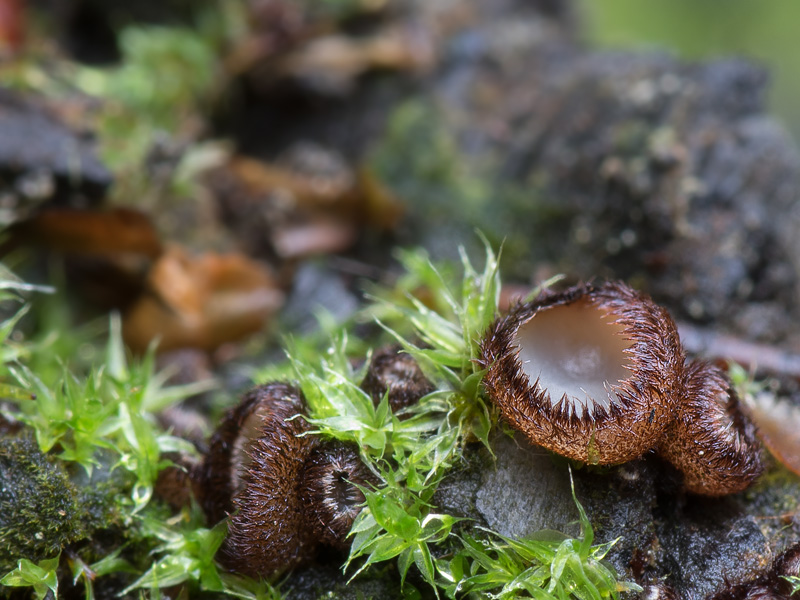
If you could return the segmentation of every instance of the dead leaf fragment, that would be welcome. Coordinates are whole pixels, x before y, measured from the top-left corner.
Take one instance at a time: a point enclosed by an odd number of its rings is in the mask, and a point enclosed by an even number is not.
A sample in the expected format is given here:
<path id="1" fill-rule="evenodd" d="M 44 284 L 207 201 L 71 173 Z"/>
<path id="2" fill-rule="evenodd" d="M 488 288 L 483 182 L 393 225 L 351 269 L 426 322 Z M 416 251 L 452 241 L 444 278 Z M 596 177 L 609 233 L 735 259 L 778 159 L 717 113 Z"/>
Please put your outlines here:
<path id="1" fill-rule="evenodd" d="M 428 36 L 416 26 L 410 25 L 388 27 L 368 37 L 358 38 L 336 34 L 316 38 L 280 61 L 276 69 L 277 75 L 303 82 L 319 92 L 337 94 L 347 93 L 352 87 L 357 77 L 369 71 L 377 69 L 399 71 L 423 71 L 429 69 L 434 62 L 433 46 Z"/>
<path id="2" fill-rule="evenodd" d="M 279 309 L 283 301 L 283 293 L 278 287 L 271 273 L 265 266 L 240 254 L 207 254 L 192 256 L 181 247 L 171 246 L 153 267 L 148 278 L 148 290 L 127 313 L 123 325 L 123 333 L 126 342 L 134 351 L 143 352 L 153 340 L 159 339 L 159 351 L 190 347 L 211 351 L 224 343 L 238 340 L 262 328 L 271 315 Z"/>
<path id="3" fill-rule="evenodd" d="M 25 13 L 23 0 L 0 0 L 0 57 L 15 54 L 20 51 L 25 39 Z"/>
<path id="4" fill-rule="evenodd" d="M 249 254 L 292 260 L 314 255 L 341 252 L 355 244 L 364 228 L 388 231 L 396 227 L 404 213 L 404 206 L 370 169 L 363 167 L 354 170 L 337 153 L 309 144 L 302 144 L 286 154 L 281 162 L 268 163 L 242 156 L 232 158 L 226 165 L 210 171 L 208 175 L 211 188 L 215 190 L 225 221 L 236 231 L 241 244 Z"/>
<path id="5" fill-rule="evenodd" d="M 275 232 L 273 236 L 273 244 L 278 255 L 285 260 L 298 259 L 314 255 L 341 252 L 352 246 L 357 238 L 358 232 L 353 224 L 338 220 L 328 219 L 319 219 L 310 222 L 288 225 Z"/>
<path id="6" fill-rule="evenodd" d="M 756 425 L 758 436 L 776 459 L 788 469 L 800 476 L 800 407 L 785 400 L 778 398 L 772 394 L 764 392 L 747 398 L 746 404 L 750 417 Z"/>
<path id="7" fill-rule="evenodd" d="M 11 232 L 19 242 L 36 245 L 58 253 L 107 257 L 138 256 L 147 259 L 155 259 L 162 253 L 162 246 L 157 232 L 148 216 L 135 209 L 121 207 L 105 211 L 53 208 L 43 210 L 30 219 L 14 227 Z"/>

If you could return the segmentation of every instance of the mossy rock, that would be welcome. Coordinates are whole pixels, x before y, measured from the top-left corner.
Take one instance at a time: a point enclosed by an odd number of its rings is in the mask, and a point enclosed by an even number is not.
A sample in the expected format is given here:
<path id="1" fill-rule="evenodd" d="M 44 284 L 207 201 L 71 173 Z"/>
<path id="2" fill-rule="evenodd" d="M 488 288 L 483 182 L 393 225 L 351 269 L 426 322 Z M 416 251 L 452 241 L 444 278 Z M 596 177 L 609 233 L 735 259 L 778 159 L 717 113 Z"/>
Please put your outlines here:
<path id="1" fill-rule="evenodd" d="M 114 519 L 113 495 L 108 494 L 107 485 L 80 487 L 73 482 L 63 464 L 56 459 L 41 452 L 36 442 L 28 437 L 0 438 L 0 573 L 13 569 L 20 558 L 27 558 L 35 562 L 58 554 L 64 547 L 89 537 L 97 530 L 108 526 Z"/>

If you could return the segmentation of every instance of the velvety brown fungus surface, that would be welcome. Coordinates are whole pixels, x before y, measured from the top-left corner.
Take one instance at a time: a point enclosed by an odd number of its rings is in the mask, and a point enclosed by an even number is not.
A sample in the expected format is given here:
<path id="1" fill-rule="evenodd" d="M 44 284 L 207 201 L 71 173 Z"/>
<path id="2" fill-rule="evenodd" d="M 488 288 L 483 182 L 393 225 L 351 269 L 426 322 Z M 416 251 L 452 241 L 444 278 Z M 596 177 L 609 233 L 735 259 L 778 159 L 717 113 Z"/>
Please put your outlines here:
<path id="1" fill-rule="evenodd" d="M 409 354 L 402 351 L 396 345 L 385 348 L 379 349 L 373 356 L 361 385 L 362 389 L 370 395 L 375 403 L 380 402 L 384 395 L 388 393 L 388 400 L 393 411 L 397 411 L 416 402 L 421 398 L 435 389 L 433 385 L 425 376 L 415 359 Z"/>
<path id="2" fill-rule="evenodd" d="M 315 437 L 297 437 L 308 429 L 306 421 L 295 416 L 303 412 L 305 404 L 300 391 L 292 386 L 281 383 L 271 383 L 251 390 L 237 407 L 230 411 L 212 438 L 209 453 L 202 470 L 199 487 L 201 503 L 211 524 L 230 514 L 228 535 L 221 549 L 220 557 L 227 566 L 245 574 L 268 577 L 295 567 L 313 558 L 317 545 L 306 522 L 299 491 L 303 467 L 318 442 Z"/>
<path id="3" fill-rule="evenodd" d="M 683 472 L 685 488 L 692 493 L 715 496 L 733 493 L 743 490 L 763 471 L 759 444 L 755 436 L 755 427 L 742 411 L 736 394 L 725 374 L 715 366 L 697 360 L 687 367 L 686 392 L 679 409 L 676 421 L 671 425 L 658 449 L 661 455 Z"/>
<path id="4" fill-rule="evenodd" d="M 634 459 L 650 448 L 673 419 L 682 382 L 685 357 L 674 322 L 666 310 L 621 282 L 610 282 L 597 286 L 579 285 L 560 293 L 545 293 L 533 301 L 518 305 L 490 327 L 482 343 L 482 362 L 488 370 L 485 379 L 486 390 L 504 417 L 534 443 L 570 458 L 593 464 L 615 464 Z"/>
<path id="5" fill-rule="evenodd" d="M 348 546 L 347 535 L 365 500 L 364 495 L 358 486 L 365 486 L 377 482 L 377 478 L 370 472 L 361 460 L 355 447 L 334 442 L 328 442 L 319 446 L 306 460 L 300 493 L 307 516 L 308 525 L 313 531 L 315 537 L 326 544 L 342 549 Z"/>

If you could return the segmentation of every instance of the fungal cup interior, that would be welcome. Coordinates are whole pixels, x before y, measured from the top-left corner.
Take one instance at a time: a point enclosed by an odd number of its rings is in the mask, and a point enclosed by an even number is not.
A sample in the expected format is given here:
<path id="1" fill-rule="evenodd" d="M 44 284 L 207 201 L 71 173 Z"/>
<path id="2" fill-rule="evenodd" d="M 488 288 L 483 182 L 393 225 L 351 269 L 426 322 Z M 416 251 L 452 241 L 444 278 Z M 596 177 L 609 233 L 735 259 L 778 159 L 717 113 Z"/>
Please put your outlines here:
<path id="1" fill-rule="evenodd" d="M 613 318 L 602 308 L 583 298 L 573 303 L 541 309 L 529 320 L 519 327 L 514 342 L 518 347 L 522 367 L 533 385 L 538 381 L 538 387 L 554 405 L 566 396 L 576 413 L 585 413 L 597 405 L 607 409 L 617 398 L 613 388 L 630 376 L 633 363 L 626 350 L 634 343 L 624 336 L 624 326 L 614 322 Z"/>
<path id="2" fill-rule="evenodd" d="M 253 460 L 248 451 L 255 440 L 262 436 L 262 432 L 269 410 L 265 404 L 261 403 L 248 415 L 242 424 L 239 433 L 234 442 L 231 454 L 231 486 L 234 493 L 240 492 L 244 486 L 242 476 L 250 466 Z"/>

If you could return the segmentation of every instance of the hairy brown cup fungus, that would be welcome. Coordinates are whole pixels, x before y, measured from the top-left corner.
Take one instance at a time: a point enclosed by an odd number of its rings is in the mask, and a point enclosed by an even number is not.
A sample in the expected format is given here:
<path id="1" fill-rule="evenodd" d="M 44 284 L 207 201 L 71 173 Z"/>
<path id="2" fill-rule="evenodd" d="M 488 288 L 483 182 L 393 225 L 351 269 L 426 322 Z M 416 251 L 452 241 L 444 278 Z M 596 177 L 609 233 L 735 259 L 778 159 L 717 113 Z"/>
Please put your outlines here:
<path id="1" fill-rule="evenodd" d="M 308 524 L 317 539 L 324 543 L 344 550 L 348 545 L 346 537 L 365 500 L 364 494 L 354 482 L 363 485 L 367 482 L 377 483 L 376 479 L 360 459 L 355 448 L 350 446 L 333 442 L 322 445 L 313 452 L 304 465 L 304 475 L 300 493 L 304 505 L 308 510 L 310 520 Z"/>
<path id="2" fill-rule="evenodd" d="M 373 356 L 364 379 L 361 384 L 361 388 L 371 396 L 376 404 L 388 393 L 388 401 L 394 412 L 417 402 L 424 396 L 434 391 L 435 387 L 425 376 L 413 356 L 404 352 L 397 346 L 390 346 L 376 351 Z"/>
<path id="3" fill-rule="evenodd" d="M 580 285 L 560 293 L 546 292 L 533 301 L 518 305 L 490 327 L 482 343 L 481 361 L 487 369 L 485 388 L 505 418 L 532 442 L 569 458 L 593 464 L 614 464 L 629 461 L 654 448 L 684 473 L 686 490 L 696 494 L 721 495 L 743 490 L 763 470 L 752 424 L 742 412 L 730 384 L 720 370 L 700 362 L 687 365 L 675 324 L 665 309 L 622 283 L 610 282 L 598 286 Z"/>
<path id="4" fill-rule="evenodd" d="M 323 441 L 315 436 L 301 436 L 309 430 L 306 421 L 299 416 L 305 411 L 305 401 L 299 389 L 285 383 L 271 383 L 254 388 L 244 396 L 241 403 L 227 414 L 211 441 L 208 455 L 196 478 L 195 491 L 210 523 L 214 523 L 230 515 L 228 535 L 220 551 L 221 561 L 234 570 L 253 576 L 270 577 L 310 561 L 315 556 L 320 542 L 341 547 L 364 498 L 357 486 L 373 481 L 355 451 L 349 447 Z M 322 526 L 330 517 L 332 521 L 329 528 Z"/>
<path id="5" fill-rule="evenodd" d="M 755 436 L 755 428 L 742 411 L 736 394 L 730 382 L 721 370 L 709 364 L 699 361 L 688 364 L 684 398 L 679 407 L 677 419 L 669 428 L 663 442 L 658 447 L 659 454 L 683 472 L 685 486 L 688 491 L 699 494 L 716 496 L 738 492 L 746 488 L 763 470 L 758 443 Z"/>
<path id="6" fill-rule="evenodd" d="M 580 285 L 559 293 L 545 293 L 534 301 L 518 305 L 491 326 L 482 343 L 482 362 L 488 369 L 485 379 L 486 389 L 504 417 L 534 443 L 573 459 L 594 464 L 615 464 L 632 460 L 654 446 L 655 442 L 673 419 L 679 397 L 673 392 L 680 387 L 685 359 L 675 324 L 666 311 L 641 294 L 621 283 L 607 283 L 599 286 Z"/>

